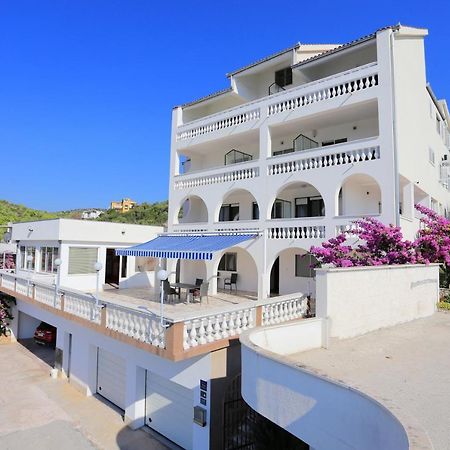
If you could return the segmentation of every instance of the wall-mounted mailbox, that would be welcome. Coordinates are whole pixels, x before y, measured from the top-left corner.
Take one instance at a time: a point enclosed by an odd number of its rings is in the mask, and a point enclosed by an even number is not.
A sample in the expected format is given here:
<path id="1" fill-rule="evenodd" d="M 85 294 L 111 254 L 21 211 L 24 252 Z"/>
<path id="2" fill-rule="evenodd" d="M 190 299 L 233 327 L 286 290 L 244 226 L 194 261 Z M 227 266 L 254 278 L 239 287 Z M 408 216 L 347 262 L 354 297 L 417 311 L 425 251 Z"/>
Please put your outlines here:
<path id="1" fill-rule="evenodd" d="M 194 423 L 202 427 L 205 427 L 206 425 L 207 410 L 204 408 L 200 406 L 195 406 L 194 409 Z"/>

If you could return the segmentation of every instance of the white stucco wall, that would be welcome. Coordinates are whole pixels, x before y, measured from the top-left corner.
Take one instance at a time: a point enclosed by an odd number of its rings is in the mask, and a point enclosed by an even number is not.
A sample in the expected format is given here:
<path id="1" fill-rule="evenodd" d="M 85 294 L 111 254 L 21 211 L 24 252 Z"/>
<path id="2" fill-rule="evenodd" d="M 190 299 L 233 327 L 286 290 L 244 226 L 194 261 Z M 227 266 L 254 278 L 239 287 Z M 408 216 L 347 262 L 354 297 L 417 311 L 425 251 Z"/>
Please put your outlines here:
<path id="1" fill-rule="evenodd" d="M 435 312 L 439 291 L 439 265 L 411 265 L 322 269 L 316 269 L 316 316 L 329 319 L 329 337 L 346 338 L 356 336 L 375 330 L 431 315 Z"/>

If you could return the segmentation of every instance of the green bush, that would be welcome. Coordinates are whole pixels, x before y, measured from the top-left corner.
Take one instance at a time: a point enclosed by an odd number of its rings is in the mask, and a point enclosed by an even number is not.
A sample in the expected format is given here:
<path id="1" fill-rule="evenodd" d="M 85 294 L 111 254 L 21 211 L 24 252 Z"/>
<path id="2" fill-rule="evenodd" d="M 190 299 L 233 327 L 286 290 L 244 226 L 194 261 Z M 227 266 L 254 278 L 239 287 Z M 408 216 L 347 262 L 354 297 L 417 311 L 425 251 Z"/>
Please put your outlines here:
<path id="1" fill-rule="evenodd" d="M 441 301 L 439 302 L 438 303 L 438 308 L 441 309 L 450 311 L 450 302 L 446 301 Z"/>

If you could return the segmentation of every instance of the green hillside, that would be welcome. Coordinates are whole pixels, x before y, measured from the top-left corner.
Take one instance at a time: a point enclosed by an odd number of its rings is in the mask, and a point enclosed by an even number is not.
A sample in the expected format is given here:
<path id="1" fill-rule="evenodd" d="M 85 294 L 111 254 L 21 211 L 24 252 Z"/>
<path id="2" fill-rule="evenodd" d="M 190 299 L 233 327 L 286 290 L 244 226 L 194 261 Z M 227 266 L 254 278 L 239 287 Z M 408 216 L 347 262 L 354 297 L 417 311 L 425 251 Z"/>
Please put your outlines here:
<path id="1" fill-rule="evenodd" d="M 125 213 L 120 213 L 114 210 L 108 210 L 96 220 L 103 221 L 151 225 L 162 225 L 167 222 L 168 212 L 168 204 L 167 200 L 162 202 L 150 203 L 144 203 L 137 205 L 132 209 Z"/>
<path id="2" fill-rule="evenodd" d="M 167 222 L 168 205 L 167 200 L 163 202 L 149 203 L 142 203 L 126 213 L 122 214 L 112 210 L 108 210 L 97 219 L 101 221 L 155 225 L 161 225 Z M 0 200 L 0 225 L 4 225 L 10 222 L 19 222 L 48 219 L 57 218 L 70 218 L 77 219 L 81 218 L 82 209 L 53 212 L 41 210 L 32 209 L 22 205 L 12 203 L 5 200 Z"/>

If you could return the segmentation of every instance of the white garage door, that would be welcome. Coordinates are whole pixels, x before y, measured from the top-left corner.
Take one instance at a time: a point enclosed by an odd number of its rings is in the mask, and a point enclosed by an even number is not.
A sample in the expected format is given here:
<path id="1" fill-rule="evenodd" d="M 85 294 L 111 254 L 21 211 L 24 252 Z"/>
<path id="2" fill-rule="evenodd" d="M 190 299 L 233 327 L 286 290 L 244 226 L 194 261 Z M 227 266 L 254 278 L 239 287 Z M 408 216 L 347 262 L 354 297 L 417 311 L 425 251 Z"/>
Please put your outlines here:
<path id="1" fill-rule="evenodd" d="M 193 394 L 191 390 L 169 380 L 161 377 L 147 370 L 146 383 L 146 423 L 152 428 L 182 447 L 188 450 L 192 450 L 193 406 Z"/>
<path id="2" fill-rule="evenodd" d="M 98 348 L 97 371 L 97 392 L 123 410 L 125 409 L 125 397 L 126 375 L 126 363 L 124 359 L 117 355 L 100 348 Z"/>

